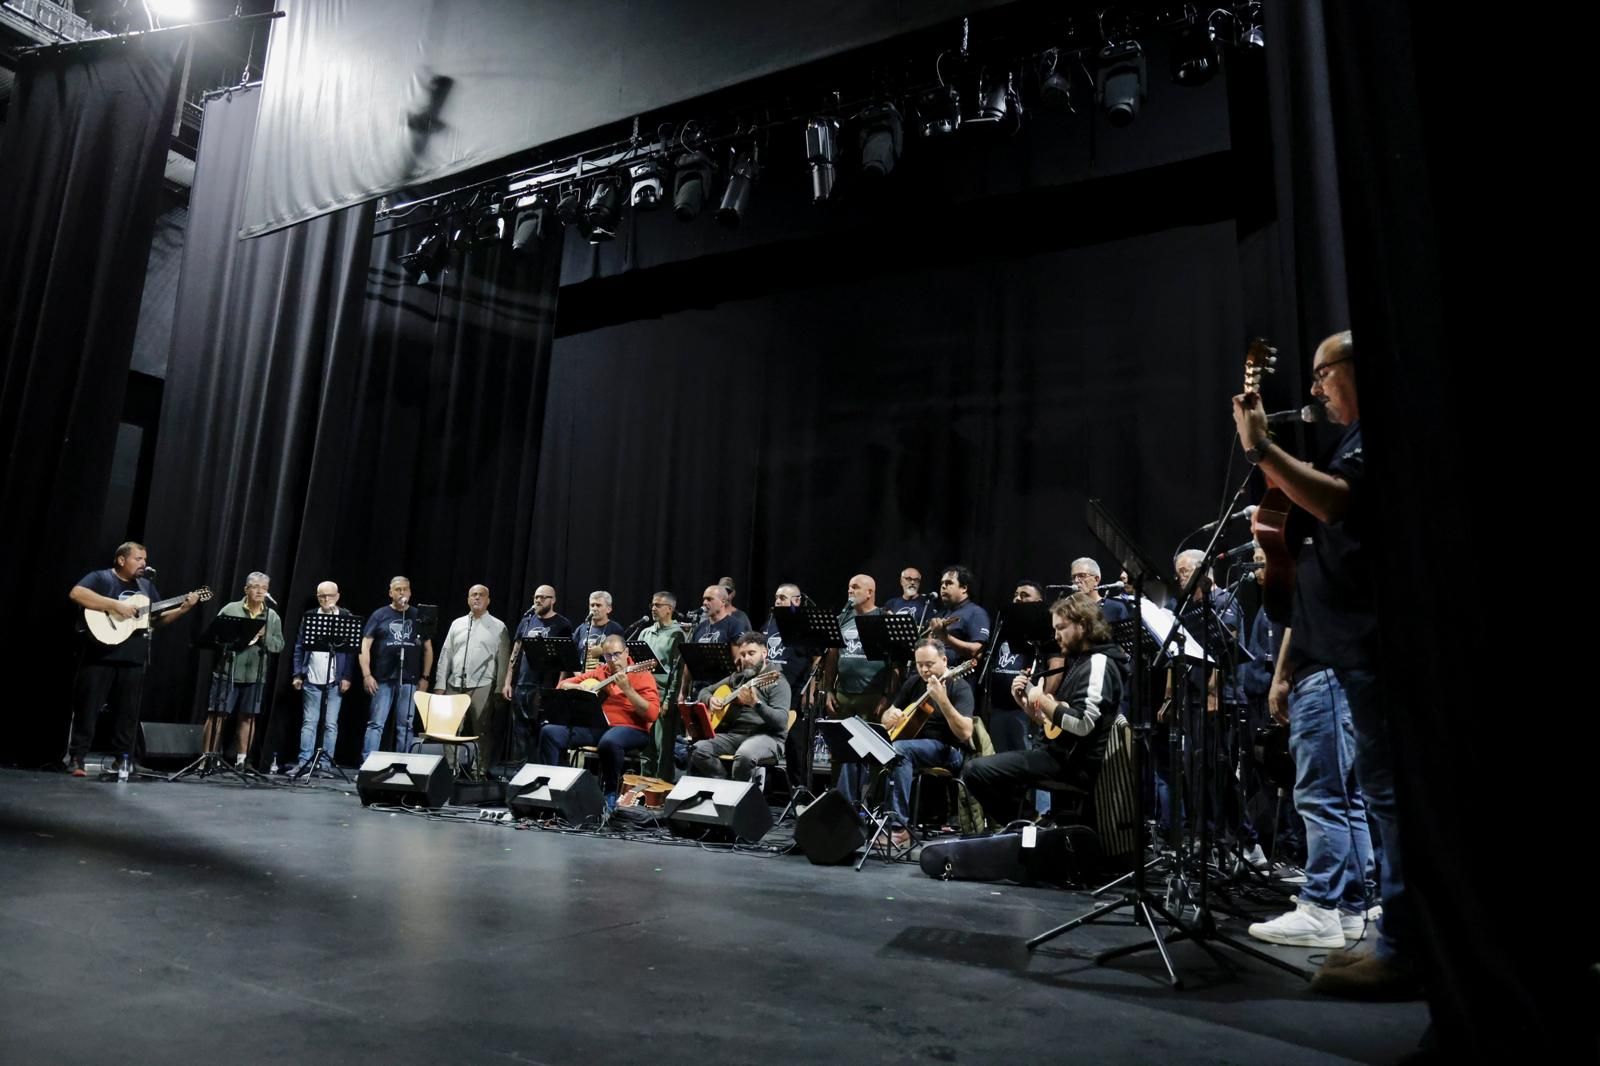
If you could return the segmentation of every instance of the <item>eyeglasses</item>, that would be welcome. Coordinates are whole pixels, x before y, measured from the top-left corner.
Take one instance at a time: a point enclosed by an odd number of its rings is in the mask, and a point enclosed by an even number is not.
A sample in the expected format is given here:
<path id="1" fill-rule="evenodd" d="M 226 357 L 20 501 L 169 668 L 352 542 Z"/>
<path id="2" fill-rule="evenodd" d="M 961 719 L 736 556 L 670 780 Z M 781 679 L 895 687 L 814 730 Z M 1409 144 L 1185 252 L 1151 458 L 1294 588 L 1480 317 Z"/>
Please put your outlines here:
<path id="1" fill-rule="evenodd" d="M 317 599 L 332 599 L 337 597 L 338 593 L 319 593 L 315 595 Z"/>
<path id="2" fill-rule="evenodd" d="M 1327 361 L 1319 367 L 1314 368 L 1311 375 L 1314 383 L 1319 385 L 1323 384 L 1331 373 L 1333 368 L 1354 358 L 1349 355 Z"/>
<path id="3" fill-rule="evenodd" d="M 662 602 L 654 602 L 649 605 L 652 610 L 659 609 L 667 609 L 672 607 L 673 605 Z"/>
<path id="4" fill-rule="evenodd" d="M 1089 573 L 1075 573 L 1071 575 L 1071 580 L 1075 582 L 1081 583 L 1085 581 L 1098 581 L 1097 576 Z"/>

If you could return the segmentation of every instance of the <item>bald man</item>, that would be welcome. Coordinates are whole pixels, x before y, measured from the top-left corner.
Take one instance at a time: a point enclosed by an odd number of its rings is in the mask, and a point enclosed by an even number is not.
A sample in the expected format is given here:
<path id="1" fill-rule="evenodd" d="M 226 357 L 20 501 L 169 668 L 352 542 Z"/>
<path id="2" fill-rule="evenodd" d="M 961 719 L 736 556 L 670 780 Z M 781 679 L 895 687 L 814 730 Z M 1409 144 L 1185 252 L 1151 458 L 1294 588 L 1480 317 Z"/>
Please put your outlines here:
<path id="1" fill-rule="evenodd" d="M 503 677 L 502 697 L 512 704 L 512 731 L 511 751 L 504 753 L 514 762 L 538 762 L 537 749 L 540 687 L 554 687 L 558 677 L 553 673 L 543 677 L 534 672 L 523 657 L 522 640 L 543 637 L 554 639 L 574 637 L 574 625 L 556 610 L 558 592 L 549 584 L 541 584 L 533 591 L 532 604 L 520 619 L 514 635 L 509 662 Z"/>
<path id="2" fill-rule="evenodd" d="M 332 653 L 307 648 L 306 629 L 303 620 L 293 651 L 291 686 L 302 693 L 302 725 L 298 758 L 289 776 L 296 777 L 310 770 L 315 750 L 318 720 L 326 696 L 326 713 L 323 719 L 321 750 L 334 761 L 338 732 L 338 718 L 343 694 L 349 690 L 354 678 L 355 658 L 348 650 Z M 334 582 L 324 581 L 316 587 L 317 613 L 347 615 L 351 613 L 339 605 L 340 590 Z"/>
<path id="3" fill-rule="evenodd" d="M 887 662 L 866 659 L 856 623 L 859 617 L 883 613 L 876 601 L 876 582 L 870 575 L 858 574 L 851 578 L 847 586 L 848 605 L 839 625 L 846 647 L 830 650 L 824 670 L 824 689 L 827 711 L 831 718 L 845 718 L 860 715 L 875 721 L 888 706 L 888 695 L 894 687 L 895 671 Z"/>
<path id="4" fill-rule="evenodd" d="M 498 763 L 501 729 L 495 696 L 498 680 L 509 671 L 510 635 L 504 623 L 488 613 L 490 594 L 486 585 L 474 584 L 467 593 L 468 613 L 453 620 L 444 638 L 437 666 L 434 691 L 469 694 L 470 702 L 467 718 L 462 723 L 461 732 L 466 735 L 478 735 L 484 770 Z"/>

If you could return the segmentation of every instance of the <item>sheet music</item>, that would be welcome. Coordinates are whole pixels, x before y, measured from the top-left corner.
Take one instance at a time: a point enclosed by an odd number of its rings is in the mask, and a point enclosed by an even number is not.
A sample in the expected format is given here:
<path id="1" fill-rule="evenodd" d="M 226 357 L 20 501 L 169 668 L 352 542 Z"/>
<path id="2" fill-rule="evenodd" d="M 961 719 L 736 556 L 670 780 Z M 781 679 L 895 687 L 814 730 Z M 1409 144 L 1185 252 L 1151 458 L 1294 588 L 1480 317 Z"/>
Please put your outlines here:
<path id="1" fill-rule="evenodd" d="M 1173 613 L 1150 600 L 1142 598 L 1140 601 L 1142 621 L 1151 630 L 1157 642 L 1164 641 L 1172 630 L 1175 620 Z M 1210 663 L 1215 662 L 1206 653 L 1203 644 L 1180 623 L 1178 630 L 1182 640 L 1181 654 L 1183 658 L 1200 663 Z"/>

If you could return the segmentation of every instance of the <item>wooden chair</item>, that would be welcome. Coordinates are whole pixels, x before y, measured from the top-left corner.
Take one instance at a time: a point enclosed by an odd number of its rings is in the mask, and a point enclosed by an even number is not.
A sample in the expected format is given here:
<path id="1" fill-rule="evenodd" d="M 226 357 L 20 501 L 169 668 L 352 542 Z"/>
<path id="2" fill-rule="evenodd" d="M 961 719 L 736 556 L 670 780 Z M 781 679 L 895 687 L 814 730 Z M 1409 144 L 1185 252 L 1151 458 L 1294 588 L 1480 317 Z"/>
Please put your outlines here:
<path id="1" fill-rule="evenodd" d="M 478 744 L 478 736 L 462 736 L 459 732 L 472 698 L 466 693 L 441 694 L 419 691 L 414 693 L 414 702 L 424 730 L 418 735 L 419 739 L 443 744 L 450 747 L 472 746 L 474 754 L 473 772 L 481 777 L 481 749 Z M 456 768 L 452 760 L 452 772 Z"/>

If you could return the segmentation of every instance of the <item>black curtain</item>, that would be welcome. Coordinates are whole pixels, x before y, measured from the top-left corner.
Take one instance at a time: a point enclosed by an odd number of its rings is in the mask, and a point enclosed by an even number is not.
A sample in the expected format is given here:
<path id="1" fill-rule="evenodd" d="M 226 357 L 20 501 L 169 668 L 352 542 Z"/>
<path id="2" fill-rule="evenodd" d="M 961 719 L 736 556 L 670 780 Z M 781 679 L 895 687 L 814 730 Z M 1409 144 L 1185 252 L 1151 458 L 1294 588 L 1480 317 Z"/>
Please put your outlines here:
<path id="1" fill-rule="evenodd" d="M 20 64 L 0 162 L 0 375 L 0 498 L 6 501 L 7 521 L 0 523 L 2 554 L 18 569 L 15 609 L 2 612 L 5 647 L 28 650 L 29 672 L 40 678 L 69 679 L 74 666 L 68 589 L 87 570 L 111 565 L 114 544 L 101 543 L 101 523 L 160 191 L 188 34 L 167 32 L 110 44 L 91 44 L 27 56 Z M 68 685 L 53 684 L 44 704 L 2 732 L 0 743 L 24 763 L 45 762 L 65 750 Z"/>
<path id="2" fill-rule="evenodd" d="M 1235 227 L 1230 221 L 1198 223 L 1072 248 L 1080 234 L 1046 211 L 1026 233 L 1047 249 L 930 263 L 921 246 L 830 248 L 837 280 L 563 337 L 556 343 L 538 489 L 538 572 L 575 604 L 590 588 L 609 588 L 625 621 L 641 613 L 652 589 L 666 586 L 694 605 L 703 586 L 729 573 L 748 591 L 740 601 L 759 623 L 777 582 L 795 580 L 822 602 L 843 601 L 846 581 L 859 570 L 877 576 L 881 597 L 894 595 L 899 567 L 964 561 L 979 573 L 978 601 L 997 608 L 1021 576 L 1064 581 L 1074 555 L 1106 555 L 1084 526 L 1085 501 L 1099 496 L 1162 558 L 1186 530 L 1216 511 L 1232 447 L 1226 400 L 1237 387 L 1243 334 Z M 880 262 L 867 279 L 851 267 L 867 259 Z"/>
<path id="3" fill-rule="evenodd" d="M 1539 270 L 1548 237 L 1529 215 L 1569 209 L 1545 168 L 1529 168 L 1525 153 L 1484 151 L 1485 129 L 1513 130 L 1527 144 L 1570 135 L 1546 128 L 1511 95 L 1486 107 L 1460 94 L 1458 59 L 1469 29 L 1440 20 L 1428 5 L 1327 5 L 1326 29 L 1353 328 L 1358 352 L 1363 421 L 1380 521 L 1373 523 L 1387 692 L 1397 729 L 1408 882 L 1415 889 L 1440 1060 L 1452 1062 L 1517 1055 L 1595 1061 L 1596 1022 L 1578 1003 L 1594 990 L 1595 937 L 1583 928 L 1571 936 L 1558 927 L 1570 903 L 1542 885 L 1554 862 L 1589 849 L 1571 840 L 1569 814 L 1590 809 L 1572 788 L 1592 772 L 1586 754 L 1560 749 L 1565 738 L 1588 736 L 1587 716 L 1564 722 L 1563 672 L 1544 658 L 1569 643 L 1537 626 L 1543 604 L 1515 619 L 1505 606 L 1521 599 L 1516 590 L 1485 584 L 1520 577 L 1518 549 L 1561 547 L 1538 521 L 1537 501 L 1546 497 L 1538 468 L 1560 468 L 1563 443 L 1547 436 L 1549 400 L 1522 382 L 1542 358 L 1551 315 L 1565 298 L 1559 273 Z M 1563 570 L 1560 554 L 1533 553 L 1535 590 Z M 1527 236 L 1521 248 L 1497 240 L 1508 225 Z M 1517 697 L 1498 682 L 1515 672 L 1526 679 Z M 1539 870 L 1524 893 L 1512 870 Z"/>
<path id="4" fill-rule="evenodd" d="M 152 496 L 151 547 L 181 556 L 163 572 L 167 586 L 209 580 L 222 600 L 237 598 L 250 570 L 268 572 L 291 638 L 319 580 L 339 582 L 345 607 L 363 615 L 385 602 L 388 579 L 398 572 L 412 577 L 417 601 L 440 603 L 445 620 L 453 616 L 474 581 L 491 585 L 496 614 L 520 614 L 528 540 L 534 533 L 531 490 L 554 303 L 554 254 L 524 256 L 488 247 L 452 257 L 440 280 L 426 287 L 410 283 L 393 259 L 422 229 L 373 239 L 371 208 L 353 209 L 250 241 L 238 241 L 241 198 L 259 94 L 246 90 L 210 100 L 192 204 L 180 304 Z M 189 719 L 201 712 L 208 661 L 174 640 L 160 643 L 147 716 Z M 276 672 L 259 753 L 287 755 L 293 748 L 299 720 L 284 661 Z M 365 699 L 352 695 L 342 716 L 341 759 L 354 758 L 365 717 Z"/>

